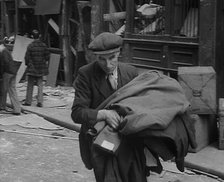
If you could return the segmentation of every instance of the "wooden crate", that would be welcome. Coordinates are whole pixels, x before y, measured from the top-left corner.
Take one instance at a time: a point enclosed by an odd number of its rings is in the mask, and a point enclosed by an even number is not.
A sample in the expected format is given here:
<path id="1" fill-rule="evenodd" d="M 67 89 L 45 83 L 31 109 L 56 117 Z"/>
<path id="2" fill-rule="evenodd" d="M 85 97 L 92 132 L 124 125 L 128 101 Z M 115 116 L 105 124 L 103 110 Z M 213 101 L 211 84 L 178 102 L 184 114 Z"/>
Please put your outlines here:
<path id="1" fill-rule="evenodd" d="M 191 116 L 195 132 L 195 138 L 197 146 L 197 148 L 195 149 L 189 148 L 189 152 L 191 152 L 195 153 L 199 151 L 214 141 L 218 138 L 217 133 L 217 127 L 215 115 L 202 115 L 193 114 L 189 115 Z"/>
<path id="2" fill-rule="evenodd" d="M 186 95 L 186 96 L 191 104 L 190 111 L 191 113 L 198 114 L 215 114 L 216 112 L 217 105 L 216 100 L 216 74 L 214 70 L 211 66 L 194 66 L 192 67 L 179 67 L 178 70 L 178 80 L 180 84 L 183 88 Z"/>

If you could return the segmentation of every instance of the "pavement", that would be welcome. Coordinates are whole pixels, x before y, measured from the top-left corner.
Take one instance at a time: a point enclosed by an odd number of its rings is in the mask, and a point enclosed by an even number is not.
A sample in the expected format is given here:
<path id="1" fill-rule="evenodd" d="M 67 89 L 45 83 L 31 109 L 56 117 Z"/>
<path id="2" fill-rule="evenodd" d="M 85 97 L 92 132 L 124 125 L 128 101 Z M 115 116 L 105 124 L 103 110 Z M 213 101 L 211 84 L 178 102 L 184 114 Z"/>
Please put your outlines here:
<path id="1" fill-rule="evenodd" d="M 224 179 L 224 150 L 219 150 L 218 147 L 218 141 L 215 141 L 215 142 L 208 145 L 199 151 L 195 153 L 188 153 L 185 159 L 185 167 L 191 169 L 192 169 L 197 172 L 203 174 L 203 173 L 207 175 L 215 178 Z M 22 106 L 24 112 L 29 112 L 34 113 L 57 125 L 79 132 L 80 128 L 80 125 L 74 123 L 71 118 L 70 116 L 71 112 L 71 108 L 74 92 L 73 94 L 72 88 L 68 88 L 66 89 L 70 90 L 67 98 L 62 101 L 66 100 L 66 106 L 62 107 L 61 108 L 59 103 L 58 105 L 60 106 L 56 107 L 46 107 L 47 103 L 45 99 L 44 104 L 42 108 L 40 107 L 36 107 L 36 105 L 28 106 Z M 20 98 L 21 102 L 25 97 L 24 96 L 24 87 L 20 87 L 18 94 Z M 8 102 L 9 107 L 10 106 L 10 102 Z M 62 93 L 64 92 L 63 90 Z"/>

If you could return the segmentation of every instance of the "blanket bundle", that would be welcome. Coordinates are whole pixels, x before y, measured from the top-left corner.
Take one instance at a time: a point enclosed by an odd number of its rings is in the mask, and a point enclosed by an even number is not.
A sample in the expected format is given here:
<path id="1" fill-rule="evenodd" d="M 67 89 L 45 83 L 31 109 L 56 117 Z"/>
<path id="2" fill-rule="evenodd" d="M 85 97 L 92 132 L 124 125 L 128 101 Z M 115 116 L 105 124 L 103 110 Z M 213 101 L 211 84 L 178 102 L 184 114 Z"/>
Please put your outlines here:
<path id="1" fill-rule="evenodd" d="M 175 158 L 177 166 L 180 171 L 184 171 L 184 158 L 187 154 L 189 145 L 195 146 L 193 129 L 187 111 L 189 107 L 189 103 L 185 96 L 181 86 L 176 80 L 171 78 L 156 71 L 149 71 L 143 73 L 118 90 L 100 105 L 97 109 L 115 109 L 123 118 L 123 119 L 118 130 L 114 131 L 104 122 L 97 123 L 94 128 L 94 132 L 96 135 L 93 141 L 93 148 L 97 148 L 95 153 L 100 150 L 109 153 L 109 157 L 104 158 L 104 167 L 102 167 L 98 158 L 93 156 L 94 167 L 96 170 L 99 164 L 102 170 L 97 170 L 102 179 L 106 179 L 105 175 L 107 176 L 107 180 L 113 179 L 116 175 L 124 181 L 130 181 L 129 177 L 120 175 L 124 173 L 122 166 L 122 164 L 128 162 L 123 159 L 128 156 L 131 157 L 127 160 L 136 161 L 129 164 L 125 170 L 141 178 L 145 173 L 147 166 L 146 167 L 147 156 L 154 156 L 159 168 L 160 173 L 162 169 L 159 160 L 159 156 L 165 160 Z M 141 169 L 137 169 L 133 166 L 136 162 L 141 164 Z M 111 166 L 113 172 L 106 173 L 105 170 L 109 166 Z M 152 155 L 144 155 L 145 151 L 149 151 Z"/>

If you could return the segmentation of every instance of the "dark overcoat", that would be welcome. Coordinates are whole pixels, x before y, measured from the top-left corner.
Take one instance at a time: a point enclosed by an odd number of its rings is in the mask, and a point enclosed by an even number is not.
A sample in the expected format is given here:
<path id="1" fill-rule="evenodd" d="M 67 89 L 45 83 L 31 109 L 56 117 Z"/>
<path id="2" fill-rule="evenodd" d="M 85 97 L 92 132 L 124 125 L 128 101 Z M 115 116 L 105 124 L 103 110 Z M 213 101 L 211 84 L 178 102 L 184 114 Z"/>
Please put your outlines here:
<path id="1" fill-rule="evenodd" d="M 114 92 L 111 88 L 107 80 L 106 81 L 106 76 L 102 69 L 99 66 L 97 62 L 93 62 L 80 68 L 76 79 L 73 84 L 75 91 L 75 97 L 74 102 L 72 108 L 72 118 L 74 122 L 79 124 L 88 123 L 95 124 L 95 122 L 98 110 L 96 108 L 106 99 Z M 130 81 L 137 76 L 137 72 L 136 68 L 127 64 L 119 62 L 118 67 L 118 88 L 122 87 Z"/>
<path id="2" fill-rule="evenodd" d="M 102 69 L 99 66 L 97 62 L 93 62 L 84 66 L 79 69 L 78 74 L 73 84 L 75 91 L 75 97 L 72 108 L 72 112 L 71 116 L 74 122 L 77 123 L 82 124 L 81 131 L 79 135 L 80 140 L 80 144 L 81 156 L 84 163 L 87 168 L 90 169 L 92 168 L 90 152 L 90 148 L 91 143 L 84 143 L 91 141 L 86 138 L 85 132 L 91 127 L 93 127 L 96 122 L 97 113 L 98 113 L 97 107 L 114 92 L 111 88 L 109 84 L 106 79 L 106 76 Z M 125 63 L 119 62 L 118 67 L 118 88 L 122 87 L 129 82 L 138 75 L 136 68 Z"/>

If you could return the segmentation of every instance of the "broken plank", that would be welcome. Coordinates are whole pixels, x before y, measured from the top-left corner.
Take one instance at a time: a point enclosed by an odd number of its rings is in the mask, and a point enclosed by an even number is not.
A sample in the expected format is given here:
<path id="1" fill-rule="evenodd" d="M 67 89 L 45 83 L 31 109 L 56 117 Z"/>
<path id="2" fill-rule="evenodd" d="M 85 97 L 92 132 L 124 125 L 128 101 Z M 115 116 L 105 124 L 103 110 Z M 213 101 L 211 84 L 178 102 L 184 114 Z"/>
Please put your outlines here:
<path id="1" fill-rule="evenodd" d="M 60 59 L 60 54 L 52 54 L 52 52 L 50 56 L 49 69 L 49 75 L 48 73 L 47 78 L 46 85 L 49 86 L 55 87 L 57 78 L 58 70 Z"/>
<path id="2" fill-rule="evenodd" d="M 103 15 L 104 21 L 111 21 L 123 19 L 126 19 L 126 12 L 118 12 L 114 13 L 106 14 Z"/>

